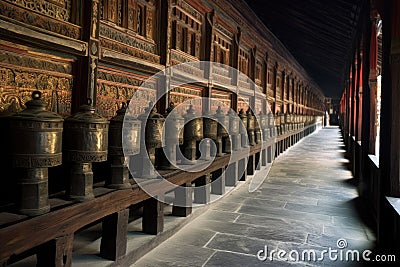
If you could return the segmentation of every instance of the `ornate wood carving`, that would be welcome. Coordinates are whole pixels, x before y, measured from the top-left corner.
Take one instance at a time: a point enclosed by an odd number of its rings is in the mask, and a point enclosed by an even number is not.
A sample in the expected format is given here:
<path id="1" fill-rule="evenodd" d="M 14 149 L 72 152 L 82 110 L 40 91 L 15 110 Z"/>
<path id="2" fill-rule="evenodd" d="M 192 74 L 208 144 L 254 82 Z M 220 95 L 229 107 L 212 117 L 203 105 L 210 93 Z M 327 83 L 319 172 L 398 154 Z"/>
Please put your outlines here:
<path id="1" fill-rule="evenodd" d="M 188 100 L 190 100 L 196 98 L 202 97 L 203 92 L 202 91 L 203 89 L 199 87 L 185 86 L 179 86 L 181 87 L 176 87 L 170 91 L 169 97 L 171 101 L 175 103 L 175 106 L 177 106 Z M 180 108 L 179 110 L 182 114 L 180 115 L 184 115 L 186 112 L 186 110 L 189 106 L 189 104 L 192 104 L 195 111 L 199 114 L 201 114 L 202 110 L 201 101 L 197 100 L 198 101 L 189 101 L 184 104 L 184 108 Z"/>
<path id="2" fill-rule="evenodd" d="M 68 23 L 65 20 L 61 21 L 57 19 L 53 16 L 49 17 L 41 13 L 37 13 L 18 6 L 12 4 L 3 0 L 4 1 L 0 1 L 0 15 L 8 18 L 14 20 L 24 23 L 28 25 L 38 27 L 51 32 L 56 33 L 72 38 L 77 39 L 81 39 L 81 29 L 79 26 Z M 34 2 L 33 0 L 28 2 Z"/>
<path id="3" fill-rule="evenodd" d="M 146 76 L 140 76 L 130 73 L 114 69 L 109 69 L 100 67 L 98 74 L 97 87 L 97 110 L 103 117 L 110 118 L 114 116 L 116 111 L 120 106 L 121 102 L 125 102 L 130 99 L 134 103 L 132 112 L 137 115 L 143 113 L 145 108 L 148 107 L 148 103 L 151 101 L 155 102 L 156 96 L 156 87 L 155 82 L 146 81 L 146 88 L 142 87 L 139 92 L 141 101 L 136 100 L 132 98 L 139 88 L 148 77 Z"/>
<path id="4" fill-rule="evenodd" d="M 221 108 L 226 114 L 231 106 L 231 93 L 213 89 L 211 92 L 211 98 L 217 100 L 218 102 L 211 101 L 211 111 L 214 115 L 217 109 L 220 104 L 219 103 L 221 102 L 226 105 L 221 105 Z"/>
<path id="5" fill-rule="evenodd" d="M 55 1 L 47 0 L 16 0 L 12 1 L 8 0 L 3 0 L 24 8 L 53 18 L 67 22 L 70 22 L 71 14 L 71 0 L 53 0 Z"/>
<path id="6" fill-rule="evenodd" d="M 160 63 L 160 57 L 156 53 L 157 51 L 155 43 L 130 34 L 125 32 L 123 32 L 104 23 L 100 23 L 100 46 L 121 53 L 129 55 L 154 63 Z"/>
<path id="7" fill-rule="evenodd" d="M 181 0 L 174 0 L 172 6 L 172 20 L 173 20 L 171 25 L 172 29 L 171 40 L 172 48 L 186 53 L 194 57 L 198 60 L 200 57 L 200 53 L 202 30 L 201 32 L 202 25 L 203 15 L 187 3 Z"/>
<path id="8" fill-rule="evenodd" d="M 18 46 L 11 43 L 0 42 L 0 113 L 5 112 L 19 112 L 25 108 L 25 102 L 31 99 L 31 93 L 35 90 L 41 90 L 43 94 L 43 98 L 48 104 L 47 109 L 57 112 L 63 115 L 68 115 L 71 111 L 71 97 L 73 84 L 72 67 L 73 60 L 69 59 L 58 58 L 45 54 L 35 55 L 29 52 L 26 47 Z"/>

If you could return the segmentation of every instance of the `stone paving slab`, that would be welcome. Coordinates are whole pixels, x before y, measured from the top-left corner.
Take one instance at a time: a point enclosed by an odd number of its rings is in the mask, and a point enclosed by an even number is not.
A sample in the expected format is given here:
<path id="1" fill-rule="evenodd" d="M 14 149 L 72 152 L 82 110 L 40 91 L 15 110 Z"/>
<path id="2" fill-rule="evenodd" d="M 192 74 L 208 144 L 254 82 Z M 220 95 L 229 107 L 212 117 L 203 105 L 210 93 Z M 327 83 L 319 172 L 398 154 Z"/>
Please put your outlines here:
<path id="1" fill-rule="evenodd" d="M 256 256 L 261 251 L 281 250 L 287 253 L 295 250 L 300 253 L 306 250 L 314 250 L 317 254 L 328 248 L 338 249 L 338 240 L 345 241 L 348 249 L 375 249 L 375 237 L 373 232 L 365 225 L 357 208 L 358 197 L 351 173 L 347 168 L 348 160 L 344 158 L 344 149 L 339 129 L 331 127 L 321 130 L 307 137 L 278 157 L 275 161 L 267 178 L 258 190 L 252 193 L 248 193 L 248 182 L 212 205 L 206 212 L 184 227 L 176 234 L 139 260 L 132 266 L 305 266 L 363 266 L 362 262 L 353 262 L 333 261 L 326 257 L 320 261 L 280 261 L 275 254 L 272 260 L 267 259 L 261 262 Z"/>

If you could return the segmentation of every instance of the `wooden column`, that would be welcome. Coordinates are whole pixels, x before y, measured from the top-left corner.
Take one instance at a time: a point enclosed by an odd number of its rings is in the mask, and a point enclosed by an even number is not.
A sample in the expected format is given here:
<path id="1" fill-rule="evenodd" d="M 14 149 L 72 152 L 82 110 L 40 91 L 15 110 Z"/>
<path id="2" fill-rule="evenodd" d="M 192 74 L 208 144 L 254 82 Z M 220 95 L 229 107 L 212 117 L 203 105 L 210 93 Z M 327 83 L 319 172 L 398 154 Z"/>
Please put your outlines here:
<path id="1" fill-rule="evenodd" d="M 162 232 L 164 227 L 164 204 L 162 201 L 163 196 L 157 196 L 157 198 L 152 197 L 144 202 L 143 213 L 142 228 L 144 233 L 156 235 Z"/>
<path id="2" fill-rule="evenodd" d="M 247 175 L 247 170 L 246 172 L 247 164 L 247 158 L 244 158 L 238 161 L 238 175 L 240 175 L 240 181 L 246 181 Z"/>
<path id="3" fill-rule="evenodd" d="M 272 85 L 272 89 L 274 93 L 273 96 L 275 100 L 274 102 L 274 106 L 272 111 L 275 115 L 277 112 L 277 103 L 276 105 L 277 99 L 277 73 L 278 67 L 277 62 L 273 68 L 273 69 Z"/>
<path id="4" fill-rule="evenodd" d="M 356 60 L 355 56 L 354 56 L 351 69 L 351 74 L 350 83 L 351 81 L 350 88 L 350 108 L 349 127 L 349 131 L 350 137 L 354 136 L 355 132 L 354 124 L 355 110 L 355 91 L 356 71 Z"/>
<path id="5" fill-rule="evenodd" d="M 174 203 L 172 211 L 172 215 L 181 217 L 185 217 L 191 214 L 192 212 L 193 201 L 192 198 L 193 189 L 191 183 L 185 183 L 175 189 L 175 196 Z"/>
<path id="6" fill-rule="evenodd" d="M 83 41 L 88 42 L 88 56 L 79 58 L 78 63 L 79 69 L 73 93 L 72 110 L 73 113 L 77 111 L 81 104 L 87 104 L 87 98 L 92 98 L 94 107 L 96 105 L 97 85 L 97 77 L 99 56 L 100 50 L 99 39 L 100 17 L 100 5 L 99 0 L 88 0 L 86 1 L 82 1 L 85 16 L 82 16 L 83 22 Z"/>
<path id="7" fill-rule="evenodd" d="M 363 90 L 362 78 L 362 74 L 363 68 L 362 70 L 363 60 L 363 53 L 361 49 L 359 49 L 358 58 L 357 74 L 356 91 L 356 101 L 355 132 L 355 137 L 356 141 L 361 141 L 361 132 L 362 112 Z"/>
<path id="8" fill-rule="evenodd" d="M 170 60 L 168 51 L 169 47 L 171 47 L 170 43 L 170 39 L 168 35 L 168 32 L 170 28 L 171 16 L 171 7 L 170 0 L 167 0 L 163 1 L 159 1 L 159 16 L 155 16 L 159 18 L 158 29 L 157 28 L 158 33 L 157 35 L 158 39 L 159 49 L 160 60 L 160 64 L 165 65 L 167 68 L 170 64 Z"/>
<path id="9" fill-rule="evenodd" d="M 68 235 L 59 237 L 49 241 L 45 244 L 41 245 L 37 254 L 37 266 L 60 267 L 68 267 L 72 265 L 72 261 L 73 241 L 74 237 L 73 233 Z"/>
<path id="10" fill-rule="evenodd" d="M 207 174 L 195 180 L 194 197 L 194 202 L 197 203 L 202 204 L 206 204 L 210 202 L 210 190 L 211 174 Z"/>
<path id="11" fill-rule="evenodd" d="M 378 50 L 377 27 L 376 23 L 377 15 L 376 11 L 371 13 L 371 22 L 369 27 L 370 29 L 370 41 L 369 58 L 370 70 L 369 75 L 370 107 L 370 111 L 369 116 L 370 118 L 369 141 L 368 154 L 376 154 L 375 148 L 377 132 L 377 80 L 377 66 Z"/>
<path id="12" fill-rule="evenodd" d="M 212 175 L 211 191 L 212 194 L 223 195 L 225 192 L 225 168 L 221 168 L 213 172 Z"/>
<path id="13" fill-rule="evenodd" d="M 249 155 L 247 166 L 247 175 L 254 175 L 255 169 L 255 155 Z"/>
<path id="14" fill-rule="evenodd" d="M 100 253 L 101 257 L 110 260 L 115 261 L 121 258 L 126 254 L 127 242 L 127 230 L 129 215 L 129 209 L 125 209 L 115 213 L 108 216 L 103 219 L 102 224 L 102 236 L 100 249 Z"/>
<path id="15" fill-rule="evenodd" d="M 225 176 L 225 180 L 226 186 L 236 186 L 236 185 L 238 181 L 238 162 L 233 162 L 235 163 L 232 163 L 226 167 Z"/>

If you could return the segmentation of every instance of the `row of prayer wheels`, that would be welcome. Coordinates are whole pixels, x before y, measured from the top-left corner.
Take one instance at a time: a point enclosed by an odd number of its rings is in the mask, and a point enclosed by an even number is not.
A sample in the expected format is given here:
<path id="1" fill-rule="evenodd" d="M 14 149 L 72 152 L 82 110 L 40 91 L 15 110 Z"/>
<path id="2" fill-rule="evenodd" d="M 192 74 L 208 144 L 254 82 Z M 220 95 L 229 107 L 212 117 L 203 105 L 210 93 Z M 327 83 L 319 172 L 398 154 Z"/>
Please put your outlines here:
<path id="1" fill-rule="evenodd" d="M 71 168 L 66 194 L 68 199 L 83 201 L 94 198 L 92 163 L 108 161 L 110 165 L 110 174 L 105 182 L 107 187 L 117 189 L 126 189 L 131 187 L 128 167 L 134 157 L 149 155 L 149 161 L 139 160 L 140 167 L 135 175 L 142 177 L 155 177 L 154 167 L 169 168 L 174 165 L 198 160 L 198 143 L 207 137 L 214 141 L 216 149 L 205 146 L 204 159 L 210 156 L 221 156 L 225 153 L 256 144 L 275 135 L 272 114 L 264 115 L 260 114 L 257 120 L 251 110 L 240 110 L 239 115 L 231 109 L 226 115 L 219 106 L 215 114 L 198 116 L 191 105 L 184 116 L 180 116 L 171 103 L 165 116 L 159 114 L 151 102 L 145 113 L 136 118 L 128 112 L 125 102 L 115 116 L 109 121 L 96 113 L 91 101 L 81 106 L 78 112 L 65 119 L 55 113 L 45 110 L 46 104 L 42 99 L 40 90 L 32 93 L 32 99 L 26 103 L 27 108 L 21 112 L 10 116 L 10 124 L 13 166 L 21 170 L 18 180 L 19 193 L 18 210 L 21 214 L 36 216 L 50 211 L 48 191 L 48 168 L 66 163 Z M 185 158 L 178 158 L 180 150 Z M 164 148 L 164 152 L 160 154 L 160 148 Z M 156 158 L 165 158 L 157 161 Z"/>

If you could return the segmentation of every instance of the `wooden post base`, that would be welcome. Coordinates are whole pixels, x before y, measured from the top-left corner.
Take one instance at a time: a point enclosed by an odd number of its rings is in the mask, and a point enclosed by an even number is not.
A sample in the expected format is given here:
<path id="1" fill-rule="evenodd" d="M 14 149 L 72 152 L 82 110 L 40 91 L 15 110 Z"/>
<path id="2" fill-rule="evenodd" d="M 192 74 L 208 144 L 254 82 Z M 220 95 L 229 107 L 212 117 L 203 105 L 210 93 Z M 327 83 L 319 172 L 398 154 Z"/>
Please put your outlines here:
<path id="1" fill-rule="evenodd" d="M 115 261 L 121 258 L 126 254 L 127 242 L 127 230 L 129 215 L 129 209 L 125 209 L 115 213 L 108 216 L 103 219 L 102 226 L 102 236 L 100 249 L 100 253 L 101 257 L 106 259 Z"/>

